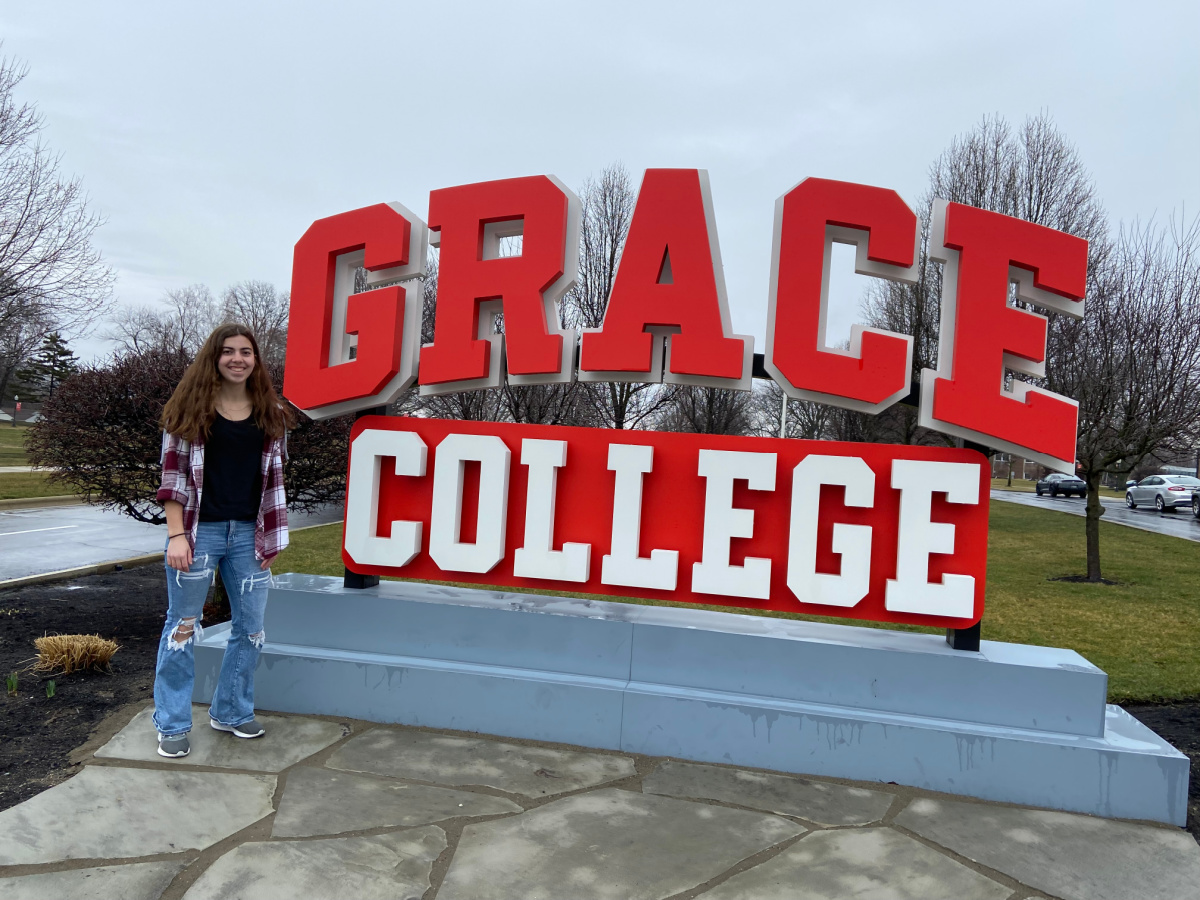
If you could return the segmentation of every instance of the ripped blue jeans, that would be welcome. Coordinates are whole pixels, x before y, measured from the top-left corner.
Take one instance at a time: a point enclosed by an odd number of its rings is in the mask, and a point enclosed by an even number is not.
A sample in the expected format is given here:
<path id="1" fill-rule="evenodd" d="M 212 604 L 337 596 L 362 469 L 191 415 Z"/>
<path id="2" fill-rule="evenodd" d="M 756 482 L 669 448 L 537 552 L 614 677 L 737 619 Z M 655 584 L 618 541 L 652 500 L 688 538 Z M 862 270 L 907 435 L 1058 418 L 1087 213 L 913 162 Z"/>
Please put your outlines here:
<path id="1" fill-rule="evenodd" d="M 239 521 L 199 522 L 192 563 L 187 573 L 167 567 L 168 611 L 158 650 L 154 695 L 154 723 L 159 733 L 165 736 L 186 733 L 192 728 L 191 708 L 194 679 L 194 643 L 202 637 L 201 618 L 202 608 L 218 567 L 229 599 L 232 615 L 231 629 L 209 715 L 222 724 L 235 727 L 254 719 L 254 675 L 265 636 L 263 624 L 270 578 L 270 571 L 262 570 L 254 552 L 255 523 Z"/>

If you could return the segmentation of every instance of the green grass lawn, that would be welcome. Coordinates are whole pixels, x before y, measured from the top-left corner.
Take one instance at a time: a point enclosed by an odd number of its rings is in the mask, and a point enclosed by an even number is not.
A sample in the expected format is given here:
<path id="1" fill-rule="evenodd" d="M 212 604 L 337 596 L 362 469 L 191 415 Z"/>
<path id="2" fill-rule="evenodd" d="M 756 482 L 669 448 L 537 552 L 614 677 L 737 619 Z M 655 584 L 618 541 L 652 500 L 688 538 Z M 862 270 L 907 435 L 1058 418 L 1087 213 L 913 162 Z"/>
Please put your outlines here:
<path id="1" fill-rule="evenodd" d="M 1163 700 L 1200 696 L 1200 544 L 1100 522 L 1105 577 L 1119 582 L 1115 585 L 1074 584 L 1050 579 L 1085 572 L 1083 520 L 1068 514 L 999 502 L 990 503 L 989 580 L 982 635 L 985 639 L 1072 648 L 1108 673 L 1110 701 Z M 340 524 L 298 531 L 274 566 L 274 571 L 342 575 Z M 784 613 L 766 613 L 783 617 L 864 625 L 871 623 Z M 612 601 L 617 598 L 567 593 Z M 936 631 L 911 626 L 903 630 Z"/>
<path id="2" fill-rule="evenodd" d="M 1010 490 L 1025 492 L 1035 492 L 1035 482 L 1014 478 L 1010 488 L 1006 478 L 991 478 L 991 489 Z"/>
<path id="3" fill-rule="evenodd" d="M 24 439 L 29 430 L 28 426 L 20 425 L 13 427 L 11 422 L 0 422 L 0 467 L 9 466 L 21 466 L 29 464 L 25 456 Z"/>
<path id="4" fill-rule="evenodd" d="M 64 485 L 50 483 L 46 474 L 42 472 L 31 473 L 0 473 L 0 500 L 35 498 L 66 495 L 72 492 Z M 19 425 L 15 428 L 9 423 L 0 423 L 0 467 L 29 465 L 24 448 L 24 439 L 29 430 L 29 426 Z"/>
<path id="5" fill-rule="evenodd" d="M 61 484 L 49 482 L 49 476 L 42 472 L 30 473 L 0 473 L 0 500 L 34 498 L 65 495 L 71 493 L 70 489 Z"/>

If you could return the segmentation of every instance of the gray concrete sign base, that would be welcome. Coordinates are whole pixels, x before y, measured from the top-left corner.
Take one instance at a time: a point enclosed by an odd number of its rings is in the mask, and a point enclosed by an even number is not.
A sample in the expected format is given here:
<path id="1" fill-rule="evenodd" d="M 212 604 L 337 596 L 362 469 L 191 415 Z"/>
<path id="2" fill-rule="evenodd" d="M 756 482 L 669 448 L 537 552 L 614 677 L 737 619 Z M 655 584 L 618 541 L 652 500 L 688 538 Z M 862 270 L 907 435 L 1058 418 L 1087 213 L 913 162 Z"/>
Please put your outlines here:
<path id="1" fill-rule="evenodd" d="M 1193 900 L 1200 897 L 1200 846 L 1180 829 L 974 801 L 893 785 L 865 784 L 622 753 L 358 721 L 263 713 L 268 734 L 250 742 L 196 728 L 194 759 L 166 760 L 153 754 L 156 736 L 144 710 L 101 748 L 81 773 L 0 815 L 0 898 L 149 900 L 265 900 L 281 897 L 435 900 L 830 900 L 847 897 L 925 900 L 1023 900 L 1034 897 L 1100 900 Z M 204 707 L 195 707 L 194 719 L 203 724 Z"/>
<path id="2" fill-rule="evenodd" d="M 331 715 L 562 743 L 623 752 L 909 786 L 985 799 L 1099 815 L 1183 824 L 1187 808 L 1188 758 L 1117 706 L 1106 706 L 1107 674 L 1071 650 L 983 641 L 978 652 L 953 650 L 941 636 L 716 612 L 401 582 L 350 591 L 336 578 L 289 574 L 275 577 L 265 618 L 266 641 L 256 674 L 256 698 L 264 707 L 302 714 Z M 195 701 L 211 699 L 230 626 L 209 627 L 196 648 Z M 404 749 L 397 766 L 436 765 L 445 753 L 469 760 L 470 746 L 414 746 Z M 547 796 L 575 789 L 588 773 L 570 768 L 540 782 Z M 386 775 L 375 752 L 363 751 L 376 768 L 348 760 L 342 768 Z"/>

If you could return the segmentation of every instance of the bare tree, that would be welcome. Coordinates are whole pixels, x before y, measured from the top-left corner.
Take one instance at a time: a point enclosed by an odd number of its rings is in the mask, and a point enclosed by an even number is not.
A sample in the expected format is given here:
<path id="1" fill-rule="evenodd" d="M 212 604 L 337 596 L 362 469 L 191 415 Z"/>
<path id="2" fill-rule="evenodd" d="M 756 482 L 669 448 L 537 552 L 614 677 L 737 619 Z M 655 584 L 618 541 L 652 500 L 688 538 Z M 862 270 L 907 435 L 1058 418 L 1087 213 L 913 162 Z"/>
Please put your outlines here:
<path id="1" fill-rule="evenodd" d="M 916 443 L 916 440 L 904 440 L 908 435 L 907 426 L 911 423 L 913 410 L 896 405 L 877 416 L 835 406 L 829 413 L 826 434 L 829 439 L 838 441 L 880 443 Z M 932 439 L 943 446 L 947 443 L 942 436 L 936 434 Z"/>
<path id="2" fill-rule="evenodd" d="M 628 232 L 636 200 L 636 194 L 628 172 L 621 163 L 615 163 L 603 169 L 598 180 L 588 178 L 581 191 L 580 263 L 578 284 L 564 298 L 565 319 L 574 327 L 597 328 L 602 326 L 621 254 Z M 590 420 L 600 427 L 619 429 L 645 427 L 659 413 L 668 393 L 660 385 L 644 383 L 608 382 L 581 384 L 585 399 L 591 408 Z"/>
<path id="3" fill-rule="evenodd" d="M 513 385 L 506 382 L 499 390 L 500 401 L 506 419 L 519 423 L 557 425 L 591 425 L 595 420 L 595 412 L 588 393 L 588 385 L 576 381 L 566 384 L 536 385 Z"/>
<path id="4" fill-rule="evenodd" d="M 1093 308 L 1110 249 L 1106 217 L 1092 181 L 1075 148 L 1059 132 L 1046 113 L 1028 119 L 1016 135 L 1002 117 L 985 118 L 972 132 L 955 140 L 932 166 L 930 189 L 923 206 L 927 211 L 935 196 L 1012 216 L 1082 237 L 1089 241 L 1087 296 L 1089 328 L 1096 323 Z M 1051 315 L 1048 333 L 1047 374 L 1060 385 L 1068 379 L 1055 373 L 1064 363 L 1059 348 L 1066 348 L 1070 336 L 1078 333 L 1077 325 L 1065 316 Z M 1088 514 L 1085 523 L 1088 545 L 1089 570 L 1099 579 L 1099 517 L 1104 511 L 1099 499 L 1099 474 L 1089 487 Z M 1084 379 L 1059 392 L 1077 398 L 1085 386 Z M 1031 376 L 1009 373 L 1005 377 L 1036 381 Z M 940 297 L 940 267 L 936 268 L 937 293 Z M 1014 297 L 1013 306 L 1026 306 Z"/>
<path id="5" fill-rule="evenodd" d="M 805 439 L 825 439 L 830 437 L 832 428 L 834 408 L 824 404 L 807 401 L 789 400 L 787 423 L 784 436 Z M 772 381 L 771 386 L 776 387 Z"/>
<path id="6" fill-rule="evenodd" d="M 927 429 L 917 429 L 916 408 L 899 403 L 878 414 L 868 414 L 811 401 L 788 399 L 785 437 L 813 440 L 826 440 L 886 443 L 947 445 L 945 436 Z M 765 436 L 779 436 L 783 393 L 774 381 L 755 386 L 753 401 L 753 420 L 752 433 Z M 842 346 L 847 350 L 850 344 L 847 340 Z"/>
<path id="7" fill-rule="evenodd" d="M 789 399 L 784 437 L 811 440 L 829 439 L 834 410 L 830 405 L 815 402 Z M 783 419 L 782 412 L 783 392 L 775 381 L 755 382 L 751 398 L 752 416 L 751 432 L 757 436 L 780 437 L 780 426 Z"/>
<path id="8" fill-rule="evenodd" d="M 264 281 L 245 280 L 226 288 L 221 298 L 221 312 L 224 320 L 241 323 L 249 327 L 254 333 L 264 359 L 273 363 L 282 362 L 285 356 L 289 313 L 289 292 L 277 290 L 273 284 Z"/>
<path id="9" fill-rule="evenodd" d="M 1127 475 L 1149 457 L 1192 448 L 1200 421 L 1200 219 L 1187 226 L 1181 222 L 1165 229 L 1149 225 L 1121 229 L 1110 256 L 1100 261 L 1087 301 L 1087 313 L 1084 320 L 1060 322 L 1050 333 L 1047 371 L 1049 388 L 1079 401 L 1078 469 L 1088 486 L 1086 515 L 1087 581 L 1102 581 L 1099 522 L 1104 511 L 1099 499 L 1099 485 L 1106 474 Z"/>
<path id="10" fill-rule="evenodd" d="M 936 368 L 942 271 L 927 255 L 933 199 L 940 198 L 1012 216 L 1082 237 L 1089 241 L 1089 270 L 1096 271 L 1107 250 L 1107 220 L 1091 180 L 1076 150 L 1059 132 L 1046 113 L 1029 118 L 1016 134 L 1003 117 L 985 117 L 973 130 L 954 139 L 931 167 L 929 188 L 917 205 L 921 234 L 917 281 L 911 284 L 875 280 L 863 303 L 865 318 L 870 325 L 914 336 L 912 380 L 919 380 L 921 369 Z M 893 441 L 905 443 L 936 443 L 942 439 L 918 427 L 914 409 L 896 406 L 881 418 Z M 874 431 L 876 426 L 853 422 L 843 416 L 849 432 Z M 1055 317 L 1056 325 L 1066 321 L 1061 317 Z"/>
<path id="11" fill-rule="evenodd" d="M 20 321 L 33 318 L 52 322 L 63 330 L 84 330 L 109 302 L 114 276 L 90 241 L 103 219 L 89 211 L 80 180 L 64 178 L 59 171 L 60 159 L 37 140 L 43 121 L 31 104 L 18 104 L 13 93 L 28 72 L 25 66 L 0 57 L 0 331 L 11 329 Z"/>
<path id="12" fill-rule="evenodd" d="M 208 287 L 202 284 L 195 284 L 167 292 L 157 306 L 120 307 L 111 318 L 105 337 L 116 342 L 122 351 L 138 353 L 153 349 L 175 351 L 191 356 L 197 352 L 213 329 L 225 321 L 224 312 L 214 299 Z"/>
<path id="13" fill-rule="evenodd" d="M 1085 320 L 1050 315 L 1045 380 L 1009 372 L 1008 377 L 1036 381 L 1079 402 L 1078 469 L 1088 486 L 1085 528 L 1087 539 L 1087 579 L 1101 581 L 1099 488 L 1103 477 L 1127 473 L 1156 452 L 1169 452 L 1187 442 L 1200 414 L 1197 373 L 1200 368 L 1200 298 L 1197 294 L 1197 227 L 1175 226 L 1170 235 L 1157 228 L 1125 229 L 1114 244 L 1109 237 L 1106 216 L 1076 149 L 1059 133 L 1047 114 L 1029 118 L 1017 133 L 1000 117 L 986 117 L 971 132 L 954 140 L 931 168 L 929 190 L 918 206 L 923 229 L 919 279 L 915 285 L 881 284 L 875 287 L 864 305 L 870 324 L 915 334 L 914 371 L 935 366 L 942 269 L 928 263 L 928 224 L 934 196 L 1016 217 L 1085 238 L 1089 243 Z M 915 428 L 909 432 L 916 442 L 928 438 Z"/>
<path id="14" fill-rule="evenodd" d="M 478 421 L 503 421 L 506 417 L 500 397 L 500 388 L 474 391 L 465 391 L 420 397 L 420 406 L 422 414 L 434 418 L 455 419 Z"/>
<path id="15" fill-rule="evenodd" d="M 32 303 L 26 308 L 0 322 L 0 397 L 7 397 L 17 372 L 26 366 L 47 335 L 54 330 L 55 323 L 46 310 L 36 303 Z M 14 301 L 14 305 L 22 305 L 19 295 Z"/>
<path id="16" fill-rule="evenodd" d="M 667 397 L 653 423 L 657 430 L 693 433 L 731 435 L 744 435 L 752 432 L 755 422 L 755 412 L 751 392 L 721 388 L 686 385 L 673 385 L 663 389 Z"/>
<path id="17" fill-rule="evenodd" d="M 129 306 L 119 305 L 113 312 L 101 336 L 116 343 L 120 352 L 141 353 L 159 347 L 174 347 L 179 350 L 181 342 L 170 337 L 170 330 L 166 322 L 165 311 L 149 306 Z"/>
<path id="18" fill-rule="evenodd" d="M 580 193 L 581 204 L 579 280 L 564 299 L 564 306 L 571 310 L 570 318 L 584 327 L 597 328 L 602 324 L 623 246 L 628 233 L 636 198 L 629 174 L 622 164 L 616 162 L 602 171 L 599 180 L 589 178 L 584 184 Z"/>

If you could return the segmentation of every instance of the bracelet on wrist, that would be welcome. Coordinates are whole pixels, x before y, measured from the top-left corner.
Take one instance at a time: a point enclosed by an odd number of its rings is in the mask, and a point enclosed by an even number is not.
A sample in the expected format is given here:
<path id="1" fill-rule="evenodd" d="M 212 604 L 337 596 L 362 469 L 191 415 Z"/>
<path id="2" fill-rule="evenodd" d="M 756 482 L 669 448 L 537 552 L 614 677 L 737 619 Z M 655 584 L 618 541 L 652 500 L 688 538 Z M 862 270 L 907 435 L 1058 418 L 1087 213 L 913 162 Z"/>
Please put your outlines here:
<path id="1" fill-rule="evenodd" d="M 168 536 L 169 540 L 172 539 L 183 536 L 186 536 L 186 532 L 182 532 L 177 534 Z"/>

